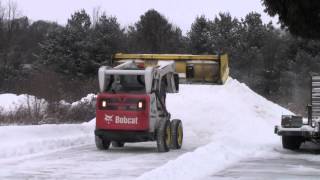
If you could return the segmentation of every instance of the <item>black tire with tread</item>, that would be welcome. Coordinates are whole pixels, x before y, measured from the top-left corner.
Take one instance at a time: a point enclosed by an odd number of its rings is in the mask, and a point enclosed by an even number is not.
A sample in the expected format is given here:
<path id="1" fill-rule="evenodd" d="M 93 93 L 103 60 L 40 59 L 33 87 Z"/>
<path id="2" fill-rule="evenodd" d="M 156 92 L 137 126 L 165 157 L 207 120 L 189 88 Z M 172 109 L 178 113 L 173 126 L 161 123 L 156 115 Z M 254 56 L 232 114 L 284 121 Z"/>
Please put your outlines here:
<path id="1" fill-rule="evenodd" d="M 124 147 L 124 142 L 114 141 L 111 142 L 113 148 L 114 147 L 119 148 Z"/>
<path id="2" fill-rule="evenodd" d="M 105 150 L 109 149 L 110 145 L 110 141 L 107 141 L 102 138 L 98 137 L 100 136 L 95 136 L 95 142 L 97 149 L 101 150 Z"/>
<path id="3" fill-rule="evenodd" d="M 181 149 L 182 145 L 183 137 L 183 128 L 181 120 L 177 119 L 175 119 L 171 121 L 171 133 L 172 137 L 171 142 L 172 140 L 171 147 L 173 149 Z M 181 132 L 179 132 L 179 128 L 181 128 Z M 181 142 L 178 141 L 180 141 L 179 138 L 181 138 Z"/>
<path id="4" fill-rule="evenodd" d="M 282 144 L 283 148 L 293 150 L 297 150 L 301 147 L 300 146 L 303 141 L 303 137 L 299 136 L 282 136 Z"/>
<path id="5" fill-rule="evenodd" d="M 171 140 L 171 130 L 170 121 L 168 120 L 164 121 L 164 119 L 162 122 L 161 120 L 157 130 L 157 134 L 156 138 L 157 142 L 157 148 L 158 152 L 168 152 L 170 150 L 169 147 L 171 143 L 167 143 L 167 138 L 170 138 Z M 170 128 L 169 135 L 167 132 L 167 128 Z"/>

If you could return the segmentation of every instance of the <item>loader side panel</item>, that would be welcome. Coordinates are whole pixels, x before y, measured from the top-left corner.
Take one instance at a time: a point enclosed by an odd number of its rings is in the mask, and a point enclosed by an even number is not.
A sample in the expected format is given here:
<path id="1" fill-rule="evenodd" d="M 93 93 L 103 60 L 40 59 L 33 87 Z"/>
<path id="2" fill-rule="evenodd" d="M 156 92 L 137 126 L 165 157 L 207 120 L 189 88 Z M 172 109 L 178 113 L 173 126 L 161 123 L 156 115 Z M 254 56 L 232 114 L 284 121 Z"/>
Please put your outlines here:
<path id="1" fill-rule="evenodd" d="M 145 131 L 149 129 L 149 121 L 150 103 L 150 99 L 148 95 L 142 94 L 144 95 L 134 94 L 112 94 L 104 93 L 99 95 L 97 99 L 96 112 L 96 129 L 111 130 L 137 131 Z"/>

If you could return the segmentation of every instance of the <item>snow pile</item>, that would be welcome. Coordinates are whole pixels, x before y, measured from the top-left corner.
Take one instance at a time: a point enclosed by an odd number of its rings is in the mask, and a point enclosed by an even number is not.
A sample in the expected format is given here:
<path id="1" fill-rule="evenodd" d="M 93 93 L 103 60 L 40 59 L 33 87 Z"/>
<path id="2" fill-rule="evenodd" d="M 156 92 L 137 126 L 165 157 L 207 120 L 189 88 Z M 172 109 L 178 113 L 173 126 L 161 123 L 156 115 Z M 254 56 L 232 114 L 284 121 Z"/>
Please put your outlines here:
<path id="1" fill-rule="evenodd" d="M 169 95 L 167 99 L 169 109 L 173 118 L 179 118 L 183 120 L 185 137 L 184 142 L 184 147 L 188 146 L 192 143 L 199 143 L 188 140 L 198 141 L 202 144 L 207 144 L 197 149 L 193 152 L 186 153 L 174 160 L 169 162 L 163 166 L 154 170 L 144 174 L 138 179 L 197 179 L 205 177 L 223 169 L 232 164 L 248 156 L 256 156 L 279 145 L 279 137 L 273 134 L 274 125 L 278 123 L 282 114 L 292 114 L 292 113 L 276 104 L 269 101 L 255 93 L 246 86 L 233 79 L 229 79 L 227 83 L 223 86 L 201 85 L 197 86 L 191 85 L 182 85 L 179 95 Z"/>
<path id="2" fill-rule="evenodd" d="M 91 143 L 93 142 L 93 135 L 95 119 L 87 123 L 80 124 L 50 125 L 28 126 L 0 126 L 0 159 L 2 159 L 26 155 L 73 146 L 82 144 Z M 20 108 L 27 108 L 33 110 L 33 108 L 40 108 L 40 112 L 44 112 L 47 107 L 47 102 L 43 99 L 39 99 L 34 96 L 28 95 L 0 94 L 0 112 L 5 113 L 13 113 Z M 68 103 L 64 101 L 59 102 L 63 105 L 67 105 L 72 108 L 83 103 L 91 104 L 97 95 L 90 94 L 80 100 L 73 103 Z"/>
<path id="3" fill-rule="evenodd" d="M 3 159 L 43 152 L 84 144 L 92 143 L 93 139 L 94 123 L 95 119 L 90 122 L 81 124 L 49 125 L 25 126 L 0 126 L 0 160 Z"/>
<path id="4" fill-rule="evenodd" d="M 89 104 L 93 103 L 96 99 L 97 95 L 92 93 L 89 94 L 85 97 L 84 97 L 77 101 L 70 103 L 64 100 L 59 101 L 60 105 L 68 106 L 73 107 L 75 107 L 82 104 Z"/>
<path id="5" fill-rule="evenodd" d="M 94 94 L 88 94 L 87 96 L 83 98 L 78 101 L 72 103 L 71 106 L 73 107 L 77 106 L 81 104 L 89 104 L 95 101 L 96 97 L 96 95 Z"/>
<path id="6" fill-rule="evenodd" d="M 42 111 L 46 108 L 47 102 L 43 99 L 39 99 L 35 97 L 36 96 L 21 94 L 23 95 L 7 94 L 0 94 L 0 107 L 3 112 L 12 112 L 16 111 L 19 107 L 23 107 L 25 108 L 30 107 L 30 109 L 34 108 L 35 107 L 42 107 Z"/>
<path id="7" fill-rule="evenodd" d="M 40 99 L 34 96 L 30 95 L 22 94 L 23 95 L 9 94 L 0 94 L 0 109 L 4 112 L 12 112 L 16 111 L 19 107 L 23 107 L 26 108 L 30 107 L 31 109 L 35 107 L 41 107 L 41 111 L 45 110 L 47 106 L 47 101 L 43 99 Z M 88 94 L 87 96 L 83 98 L 78 101 L 71 103 L 69 103 L 63 100 L 62 99 L 59 104 L 67 106 L 75 107 L 82 104 L 89 104 L 95 101 L 97 95 L 93 94 Z"/>

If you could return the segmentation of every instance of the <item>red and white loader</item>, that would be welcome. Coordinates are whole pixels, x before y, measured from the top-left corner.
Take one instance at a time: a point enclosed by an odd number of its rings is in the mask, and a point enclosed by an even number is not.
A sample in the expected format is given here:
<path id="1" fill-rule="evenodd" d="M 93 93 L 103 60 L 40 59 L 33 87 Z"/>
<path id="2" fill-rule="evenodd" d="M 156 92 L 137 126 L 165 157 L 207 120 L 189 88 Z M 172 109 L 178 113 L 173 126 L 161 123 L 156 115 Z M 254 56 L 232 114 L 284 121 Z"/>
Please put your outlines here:
<path id="1" fill-rule="evenodd" d="M 179 79 L 178 75 L 175 71 L 175 66 L 174 62 L 164 62 L 159 61 L 159 65 L 145 68 L 144 65 L 135 61 L 128 61 L 113 68 L 106 66 L 101 66 L 98 73 L 99 77 L 100 93 L 97 98 L 96 111 L 96 119 L 95 140 L 97 148 L 101 150 L 105 150 L 109 148 L 111 143 L 115 147 L 123 147 L 125 142 L 133 142 L 156 141 L 158 152 L 166 152 L 170 149 L 181 149 L 183 138 L 183 128 L 181 120 L 176 119 L 170 120 L 171 116 L 166 107 L 166 93 L 178 93 L 179 89 Z"/>

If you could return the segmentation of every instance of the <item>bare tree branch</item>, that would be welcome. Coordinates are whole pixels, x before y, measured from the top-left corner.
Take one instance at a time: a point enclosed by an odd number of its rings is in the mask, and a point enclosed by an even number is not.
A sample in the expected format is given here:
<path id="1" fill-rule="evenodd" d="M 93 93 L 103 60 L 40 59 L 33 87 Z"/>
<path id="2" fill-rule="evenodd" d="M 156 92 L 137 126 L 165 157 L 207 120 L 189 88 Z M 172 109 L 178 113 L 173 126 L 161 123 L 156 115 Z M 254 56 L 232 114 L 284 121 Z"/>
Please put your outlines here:
<path id="1" fill-rule="evenodd" d="M 92 15 L 92 26 L 95 27 L 95 26 L 99 21 L 99 19 L 101 15 L 101 6 L 96 6 L 98 7 L 93 8 Z"/>

